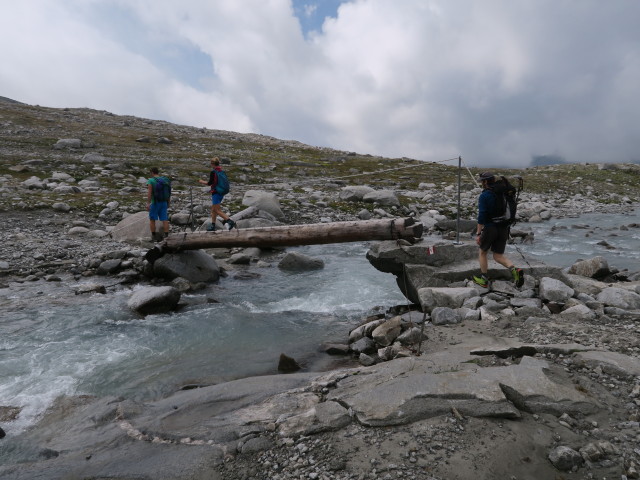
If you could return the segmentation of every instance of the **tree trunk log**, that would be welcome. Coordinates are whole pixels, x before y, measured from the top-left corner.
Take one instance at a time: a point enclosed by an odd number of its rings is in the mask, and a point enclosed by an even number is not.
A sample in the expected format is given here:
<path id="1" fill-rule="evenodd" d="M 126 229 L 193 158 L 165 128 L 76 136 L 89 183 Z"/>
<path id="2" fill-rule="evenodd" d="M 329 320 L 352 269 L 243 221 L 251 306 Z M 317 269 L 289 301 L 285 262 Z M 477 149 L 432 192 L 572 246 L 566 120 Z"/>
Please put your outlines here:
<path id="1" fill-rule="evenodd" d="M 405 219 L 391 219 L 339 222 L 315 224 L 239 229 L 225 231 L 182 233 L 170 234 L 159 247 L 163 252 L 220 247 L 271 247 L 354 242 L 361 241 L 402 239 L 412 243 L 421 238 L 423 231 L 423 225 L 410 218 Z"/>

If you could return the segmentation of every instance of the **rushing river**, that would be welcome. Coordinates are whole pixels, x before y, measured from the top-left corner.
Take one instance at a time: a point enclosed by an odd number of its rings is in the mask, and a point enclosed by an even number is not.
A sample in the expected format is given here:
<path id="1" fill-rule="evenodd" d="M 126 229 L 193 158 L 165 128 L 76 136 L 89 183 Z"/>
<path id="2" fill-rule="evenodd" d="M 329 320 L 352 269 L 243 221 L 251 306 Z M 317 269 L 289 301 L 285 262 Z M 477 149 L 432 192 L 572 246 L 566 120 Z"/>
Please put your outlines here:
<path id="1" fill-rule="evenodd" d="M 19 285 L 20 299 L 12 289 L 0 289 L 0 306 L 4 311 L 0 325 L 0 405 L 23 407 L 19 420 L 0 424 L 8 434 L 25 428 L 60 394 L 118 395 L 143 401 L 163 397 L 187 384 L 210 384 L 245 376 L 276 373 L 280 353 L 296 358 L 306 369 L 317 370 L 328 367 L 332 357 L 318 353 L 322 342 L 345 341 L 349 330 L 376 307 L 386 308 L 406 302 L 396 285 L 394 276 L 376 271 L 365 258 L 368 244 L 349 244 L 300 247 L 297 251 L 324 260 L 325 269 L 299 273 L 284 273 L 276 267 L 251 269 L 260 275 L 256 278 L 236 278 L 232 274 L 207 290 L 182 297 L 190 305 L 175 313 L 138 317 L 126 305 L 131 291 L 109 289 L 108 295 L 75 296 L 69 287 L 55 282 L 36 282 Z M 219 303 L 202 302 L 205 296 Z"/>
<path id="2" fill-rule="evenodd" d="M 302 273 L 284 273 L 275 267 L 251 269 L 260 275 L 253 278 L 230 275 L 206 291 L 183 297 L 190 305 L 175 313 L 138 317 L 126 307 L 131 291 L 110 289 L 107 295 L 74 295 L 71 286 L 54 282 L 31 282 L 0 290 L 0 307 L 3 313 L 0 323 L 0 406 L 22 407 L 18 420 L 0 424 L 9 435 L 27 427 L 60 395 L 121 396 L 146 401 L 166 396 L 187 384 L 209 384 L 244 376 L 276 373 L 279 356 L 284 353 L 299 360 L 305 368 L 318 370 L 329 366 L 330 356 L 317 353 L 323 341 L 344 341 L 350 328 L 377 307 L 385 308 L 407 302 L 397 288 L 394 276 L 376 271 L 366 260 L 367 243 L 299 247 L 298 252 L 324 259 L 325 269 Z M 640 228 L 625 227 L 640 222 L 637 212 L 631 216 L 593 214 L 518 227 L 534 229 L 534 244 L 519 246 L 522 252 L 554 265 L 569 266 L 577 259 L 601 255 L 619 269 L 640 270 Z M 518 264 L 519 255 L 511 246 L 506 253 Z M 203 302 L 204 296 L 216 299 L 218 303 Z M 604 240 L 613 248 L 597 245 Z"/>

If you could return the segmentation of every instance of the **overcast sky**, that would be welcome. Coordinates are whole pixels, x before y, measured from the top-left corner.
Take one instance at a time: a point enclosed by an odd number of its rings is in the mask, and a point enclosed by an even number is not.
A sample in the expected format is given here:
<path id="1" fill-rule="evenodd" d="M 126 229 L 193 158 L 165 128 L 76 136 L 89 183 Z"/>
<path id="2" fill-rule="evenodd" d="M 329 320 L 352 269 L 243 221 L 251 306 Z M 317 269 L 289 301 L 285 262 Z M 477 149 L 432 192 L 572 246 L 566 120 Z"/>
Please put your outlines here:
<path id="1" fill-rule="evenodd" d="M 200 127 L 262 134 L 361 153 L 436 161 L 461 155 L 470 166 L 527 165 L 535 155 L 558 155 L 574 162 L 624 162 L 640 160 L 640 0 L 67 0 L 0 0 L 0 96 L 49 107 L 86 107 Z"/>

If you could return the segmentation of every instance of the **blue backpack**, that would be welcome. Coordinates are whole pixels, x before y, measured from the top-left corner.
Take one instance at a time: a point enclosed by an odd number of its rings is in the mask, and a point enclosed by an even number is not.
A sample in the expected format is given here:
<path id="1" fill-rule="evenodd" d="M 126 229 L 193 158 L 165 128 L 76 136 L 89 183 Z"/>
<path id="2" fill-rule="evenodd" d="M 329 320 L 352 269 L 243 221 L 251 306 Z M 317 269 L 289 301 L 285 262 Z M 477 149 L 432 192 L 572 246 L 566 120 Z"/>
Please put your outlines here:
<path id="1" fill-rule="evenodd" d="M 168 201 L 171 195 L 171 186 L 170 181 L 167 177 L 161 176 L 156 178 L 156 180 L 153 191 L 154 202 L 164 202 Z"/>
<path id="2" fill-rule="evenodd" d="M 225 195 L 229 193 L 230 188 L 230 184 L 227 176 L 224 171 L 216 171 L 217 180 L 215 188 L 215 192 L 221 195 Z"/>

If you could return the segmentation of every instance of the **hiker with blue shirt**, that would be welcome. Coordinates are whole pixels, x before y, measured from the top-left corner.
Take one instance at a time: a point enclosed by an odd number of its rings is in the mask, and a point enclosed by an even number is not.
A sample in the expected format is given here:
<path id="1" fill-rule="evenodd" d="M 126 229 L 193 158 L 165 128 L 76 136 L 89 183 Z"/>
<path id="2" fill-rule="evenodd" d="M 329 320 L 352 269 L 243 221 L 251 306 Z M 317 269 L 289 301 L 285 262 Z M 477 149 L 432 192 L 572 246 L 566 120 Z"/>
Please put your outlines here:
<path id="1" fill-rule="evenodd" d="M 488 276 L 488 253 L 491 248 L 495 261 L 510 270 L 514 283 L 519 288 L 524 284 L 524 274 L 522 269 L 516 268 L 513 264 L 504 254 L 509 235 L 510 223 L 503 224 L 496 222 L 495 218 L 502 214 L 502 212 L 496 212 L 497 199 L 494 190 L 496 183 L 495 176 L 490 172 L 483 172 L 479 177 L 483 190 L 479 197 L 476 237 L 476 242 L 479 247 L 479 262 L 481 271 L 479 276 L 473 276 L 473 282 L 484 288 L 488 288 L 490 284 Z"/>
<path id="2" fill-rule="evenodd" d="M 151 237 L 152 241 L 162 241 L 169 233 L 169 228 L 168 209 L 170 201 L 170 196 L 171 192 L 170 181 L 167 177 L 160 175 L 157 166 L 150 169 L 152 177 L 147 180 L 147 209 L 149 214 Z M 156 220 L 163 221 L 163 233 L 156 232 Z"/>
<path id="3" fill-rule="evenodd" d="M 225 189 L 221 189 L 220 180 L 224 174 L 224 178 L 226 181 L 226 176 L 220 166 L 220 161 L 218 157 L 211 158 L 211 170 L 208 182 L 199 178 L 198 183 L 211 186 L 211 200 L 212 204 L 211 209 L 211 224 L 207 227 L 207 231 L 215 231 L 216 227 L 216 220 L 219 215 L 223 220 L 223 225 L 227 224 L 230 230 L 236 226 L 235 222 L 226 214 L 222 211 L 221 204 L 226 193 L 225 190 L 228 192 L 228 184 Z"/>

